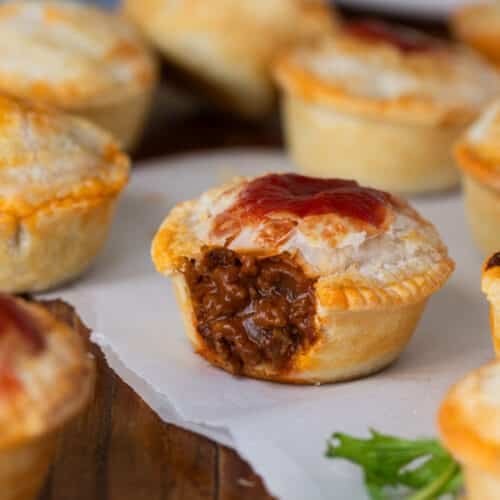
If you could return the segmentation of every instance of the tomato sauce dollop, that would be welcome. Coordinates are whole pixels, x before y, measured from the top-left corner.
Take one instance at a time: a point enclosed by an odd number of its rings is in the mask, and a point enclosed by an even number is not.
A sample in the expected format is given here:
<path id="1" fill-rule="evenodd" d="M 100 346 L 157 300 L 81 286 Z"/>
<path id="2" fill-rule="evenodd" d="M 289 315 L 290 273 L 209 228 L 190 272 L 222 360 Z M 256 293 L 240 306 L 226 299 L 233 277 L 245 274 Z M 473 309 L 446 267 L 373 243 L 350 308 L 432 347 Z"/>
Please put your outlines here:
<path id="1" fill-rule="evenodd" d="M 398 49 L 402 52 L 406 53 L 431 51 L 437 47 L 437 41 L 431 37 L 417 31 L 387 24 L 387 23 L 375 20 L 362 20 L 348 23 L 345 26 L 345 31 L 350 34 L 368 42 L 381 43 L 386 43 L 391 45 Z"/>
<path id="2" fill-rule="evenodd" d="M 361 187 L 357 182 L 350 180 L 313 178 L 295 174 L 287 174 L 271 174 L 254 179 L 247 184 L 240 193 L 234 205 L 228 209 L 231 213 L 237 212 L 240 217 L 264 217 L 272 213 L 283 212 L 291 213 L 301 218 L 309 216 L 332 213 L 356 219 L 378 227 L 384 223 L 387 205 L 393 204 L 392 196 L 387 193 L 370 188 Z"/>

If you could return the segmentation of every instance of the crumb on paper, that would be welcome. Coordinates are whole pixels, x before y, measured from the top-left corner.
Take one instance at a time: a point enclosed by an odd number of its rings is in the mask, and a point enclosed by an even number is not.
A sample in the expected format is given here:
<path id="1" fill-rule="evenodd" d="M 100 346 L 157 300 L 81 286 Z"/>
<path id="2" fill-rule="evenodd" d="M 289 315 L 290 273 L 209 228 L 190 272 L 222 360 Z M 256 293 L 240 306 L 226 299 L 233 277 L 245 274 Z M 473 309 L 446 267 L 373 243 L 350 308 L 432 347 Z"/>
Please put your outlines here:
<path id="1" fill-rule="evenodd" d="M 255 486 L 255 482 L 251 480 L 244 478 L 241 477 L 237 479 L 237 484 L 243 487 L 248 488 L 252 488 Z"/>

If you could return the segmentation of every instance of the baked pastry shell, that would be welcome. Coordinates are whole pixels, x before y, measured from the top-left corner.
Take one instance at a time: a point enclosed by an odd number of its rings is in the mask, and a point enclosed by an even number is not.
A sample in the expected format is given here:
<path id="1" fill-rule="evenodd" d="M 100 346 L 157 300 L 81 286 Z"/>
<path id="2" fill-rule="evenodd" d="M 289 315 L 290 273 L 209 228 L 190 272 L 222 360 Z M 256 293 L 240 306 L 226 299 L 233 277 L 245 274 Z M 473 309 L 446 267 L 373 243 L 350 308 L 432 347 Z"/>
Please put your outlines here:
<path id="1" fill-rule="evenodd" d="M 468 500 L 495 500 L 500 498 L 500 446 L 497 441 L 487 439 L 477 431 L 482 428 L 491 428 L 492 422 L 500 422 L 500 412 L 489 407 L 481 411 L 476 410 L 473 417 L 478 420 L 472 424 L 464 408 L 478 406 L 476 388 L 473 392 L 468 391 L 464 394 L 460 394 L 458 389 L 460 382 L 449 391 L 440 408 L 438 416 L 438 423 L 441 440 L 454 456 L 462 464 Z M 489 364 L 477 370 L 479 371 L 487 369 Z"/>
<path id="2" fill-rule="evenodd" d="M 485 255 L 491 254 L 500 248 L 500 234 L 498 230 L 500 219 L 500 176 L 496 173 L 493 165 L 489 165 L 486 161 L 478 158 L 465 143 L 459 143 L 455 149 L 455 155 L 458 165 L 462 171 L 466 214 L 469 226 L 476 243 Z"/>
<path id="3" fill-rule="evenodd" d="M 243 374 L 251 377 L 288 383 L 307 384 L 334 382 L 351 379 L 370 374 L 388 365 L 396 359 L 410 340 L 430 295 L 442 287 L 454 269 L 454 263 L 444 255 L 442 260 L 432 269 L 423 274 L 379 287 L 359 284 L 341 286 L 326 277 L 318 279 L 315 286 L 316 315 L 315 322 L 318 340 L 311 349 L 295 358 L 292 367 L 287 372 L 277 372 L 263 365 L 252 368 L 244 367 Z M 231 372 L 231 367 L 206 346 L 204 339 L 198 334 L 195 313 L 186 281 L 182 273 L 176 270 L 178 259 L 192 256 L 193 240 L 190 230 L 180 223 L 184 211 L 178 210 L 177 216 L 169 217 L 157 233 L 152 248 L 153 261 L 160 272 L 172 274 L 174 287 L 183 318 L 186 333 L 197 352 L 211 363 Z M 193 202 L 186 202 L 184 209 L 189 210 Z"/>
<path id="4" fill-rule="evenodd" d="M 486 263 L 483 269 L 482 278 L 482 291 L 486 294 L 490 307 L 490 320 L 493 345 L 497 356 L 500 360 L 500 266 L 495 266 L 488 269 Z"/>
<path id="5" fill-rule="evenodd" d="M 21 218 L 17 216 L 0 212 L 0 289 L 5 292 L 13 293 L 30 292 L 46 290 L 77 277 L 90 265 L 105 243 L 111 226 L 118 195 L 79 200 L 65 200 L 37 210 L 31 215 Z"/>
<path id="6" fill-rule="evenodd" d="M 159 0 L 127 0 L 124 5 L 124 11 L 140 28 L 165 57 L 196 78 L 210 97 L 224 107 L 251 119 L 261 118 L 270 112 L 275 102 L 275 92 L 271 74 L 271 63 L 278 53 L 289 46 L 334 31 L 336 24 L 334 13 L 327 5 L 299 0 L 288 0 L 298 12 L 293 20 L 276 18 L 272 8 L 268 8 L 265 2 L 256 3 L 252 8 L 260 12 L 243 18 L 239 9 L 227 7 L 228 1 L 215 0 L 209 6 L 217 16 L 208 14 L 203 2 L 183 0 L 168 8 Z M 289 28 L 290 21 L 295 29 Z"/>
<path id="7" fill-rule="evenodd" d="M 483 29 L 486 23 L 492 25 L 492 21 L 488 11 L 489 3 L 480 3 L 477 5 L 464 5 L 456 10 L 451 19 L 451 26 L 456 37 L 479 52 L 496 65 L 500 65 L 500 25 L 494 22 L 495 29 Z M 479 23 L 478 21 L 484 16 L 483 20 Z"/>
<path id="8" fill-rule="evenodd" d="M 4 451 L 0 451 L 0 483 L 2 487 L 0 491 L 0 500 L 32 500 L 36 499 L 43 484 L 55 451 L 57 443 L 57 433 L 51 433 L 18 446 Z"/>
<path id="9" fill-rule="evenodd" d="M 429 192 L 449 189 L 458 184 L 459 180 L 451 152 L 453 144 L 464 130 L 464 124 L 449 124 L 429 125 L 399 122 L 383 117 L 372 117 L 344 110 L 333 105 L 307 99 L 296 93 L 285 91 L 282 101 L 282 111 L 286 140 L 291 157 L 304 174 L 323 177 L 334 177 L 354 179 L 362 184 L 389 191 L 403 193 L 414 193 Z"/>
<path id="10" fill-rule="evenodd" d="M 83 410 L 92 396 L 94 390 L 96 373 L 94 359 L 88 354 L 76 349 L 76 343 L 73 338 L 73 346 L 69 354 L 80 361 L 64 373 L 64 379 L 60 385 L 56 384 L 51 388 L 51 393 L 44 402 L 48 408 L 45 415 L 46 419 L 36 426 L 36 430 L 25 428 L 21 426 L 14 432 L 4 432 L 4 437 L 0 437 L 0 500 L 32 500 L 36 499 L 43 484 L 56 450 L 60 430 Z M 41 306 L 28 303 L 28 308 L 33 310 L 36 315 L 42 317 L 50 326 L 57 320 Z M 77 336 L 77 332 L 72 331 L 68 326 L 57 321 L 57 328 L 64 329 L 68 335 Z M 38 404 L 35 400 L 32 404 Z"/>

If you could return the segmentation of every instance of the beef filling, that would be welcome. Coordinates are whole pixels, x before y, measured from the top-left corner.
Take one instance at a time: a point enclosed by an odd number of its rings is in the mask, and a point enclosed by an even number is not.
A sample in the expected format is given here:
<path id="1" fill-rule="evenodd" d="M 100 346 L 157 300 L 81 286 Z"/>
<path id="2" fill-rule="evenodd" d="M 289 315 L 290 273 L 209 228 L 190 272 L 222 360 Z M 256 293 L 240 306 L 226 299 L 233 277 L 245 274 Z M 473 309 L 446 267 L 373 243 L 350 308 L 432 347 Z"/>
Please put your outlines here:
<path id="1" fill-rule="evenodd" d="M 306 276 L 300 267 L 296 265 L 288 254 L 260 259 L 250 255 L 241 255 L 224 248 L 206 248 L 200 260 L 185 259 L 182 269 L 189 287 L 196 317 L 198 331 L 205 341 L 208 347 L 229 363 L 236 374 L 246 367 L 252 367 L 264 363 L 270 364 L 273 369 L 284 372 L 289 367 L 295 354 L 309 348 L 316 339 L 314 324 L 315 305 L 314 294 L 314 281 Z"/>

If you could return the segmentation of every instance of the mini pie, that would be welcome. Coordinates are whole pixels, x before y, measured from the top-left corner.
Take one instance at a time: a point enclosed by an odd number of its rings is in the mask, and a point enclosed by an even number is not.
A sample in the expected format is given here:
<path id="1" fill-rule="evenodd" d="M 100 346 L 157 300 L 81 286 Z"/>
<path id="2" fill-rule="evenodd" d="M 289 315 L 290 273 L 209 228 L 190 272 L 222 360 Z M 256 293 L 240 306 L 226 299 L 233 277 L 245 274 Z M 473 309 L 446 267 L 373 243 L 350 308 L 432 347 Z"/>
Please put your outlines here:
<path id="1" fill-rule="evenodd" d="M 275 69 L 275 76 L 284 93 L 283 110 L 286 136 L 291 155 L 303 172 L 324 177 L 332 176 L 355 179 L 370 186 L 402 193 L 434 191 L 452 187 L 459 181 L 451 153 L 452 145 L 464 129 L 493 97 L 500 93 L 500 79 L 496 72 L 468 49 L 439 40 L 412 30 L 372 21 L 360 21 L 346 25 L 337 36 L 326 39 L 312 47 L 294 49 L 279 60 Z"/>
<path id="2" fill-rule="evenodd" d="M 66 422 L 82 410 L 92 394 L 95 375 L 94 363 L 86 351 L 84 343 L 80 336 L 67 325 L 59 321 L 42 306 L 1 294 L 0 296 L 0 500 L 35 500 L 44 480 L 56 447 L 57 433 Z"/>
<path id="3" fill-rule="evenodd" d="M 455 157 L 462 172 L 465 195 L 465 204 L 467 216 L 475 241 L 485 254 L 490 254 L 500 249 L 500 233 L 498 229 L 500 225 L 500 99 L 491 104 L 475 123 L 461 138 L 455 146 Z"/>
<path id="4" fill-rule="evenodd" d="M 294 383 L 319 383 L 350 379 L 377 371 L 395 360 L 411 337 L 429 296 L 444 284 L 454 267 L 434 227 L 422 218 L 406 203 L 386 193 L 361 187 L 353 181 L 318 179 L 290 174 L 272 174 L 252 179 L 238 179 L 207 192 L 198 199 L 178 204 L 166 218 L 153 241 L 152 256 L 159 273 L 172 276 L 188 334 L 198 353 L 214 364 L 230 372 L 258 378 Z"/>
<path id="5" fill-rule="evenodd" d="M 490 304 L 490 316 L 492 336 L 494 347 L 498 358 L 500 358 L 500 252 L 497 252 L 487 259 L 483 268 L 482 279 L 482 290 L 485 293 Z"/>
<path id="6" fill-rule="evenodd" d="M 111 136 L 87 121 L 0 95 L 0 292 L 23 292 L 43 290 L 75 277 L 88 267 L 105 242 L 111 224 L 118 195 L 128 181 L 129 159 L 121 153 Z"/>
<path id="7" fill-rule="evenodd" d="M 478 51 L 496 65 L 500 65 L 500 4 L 497 0 L 496 1 L 482 2 L 473 4 L 463 5 L 454 12 L 451 22 L 452 28 L 455 34 L 458 38 Z"/>
<path id="8" fill-rule="evenodd" d="M 441 438 L 448 449 L 463 466 L 467 495 L 467 500 L 498 500 L 500 496 L 500 362 L 493 362 L 478 369 L 469 374 L 452 388 L 443 402 L 439 414 L 439 425 Z"/>
<path id="9" fill-rule="evenodd" d="M 192 75 L 205 84 L 205 89 L 216 101 L 250 118 L 257 118 L 269 112 L 274 102 L 274 89 L 270 72 L 271 62 L 278 52 L 293 44 L 306 42 L 332 30 L 335 24 L 331 9 L 326 0 L 193 0 L 178 0 L 172 3 L 161 0 L 124 0 L 125 11 L 169 60 Z"/>
<path id="10" fill-rule="evenodd" d="M 27 0 L 10 2 L 0 4 L 0 91 L 16 96 L 33 100 L 85 117 L 111 132 L 125 149 L 129 149 L 135 144 L 142 130 L 149 107 L 156 80 L 156 67 L 151 55 L 132 26 L 115 14 L 87 5 L 64 1 L 53 1 L 35 2 Z"/>

